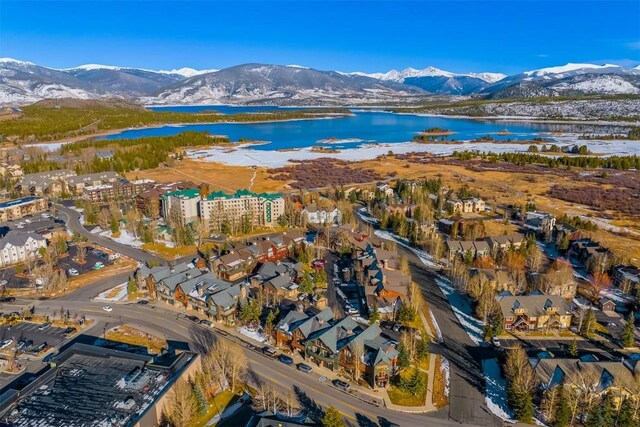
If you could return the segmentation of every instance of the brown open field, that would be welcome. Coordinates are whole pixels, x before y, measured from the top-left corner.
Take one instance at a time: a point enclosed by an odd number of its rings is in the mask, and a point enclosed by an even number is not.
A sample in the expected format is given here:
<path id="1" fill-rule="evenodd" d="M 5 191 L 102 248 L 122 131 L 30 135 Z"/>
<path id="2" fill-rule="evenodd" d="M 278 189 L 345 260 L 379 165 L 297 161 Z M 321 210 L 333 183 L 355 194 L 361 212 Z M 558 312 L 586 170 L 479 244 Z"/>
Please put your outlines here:
<path id="1" fill-rule="evenodd" d="M 535 202 L 537 209 L 550 212 L 559 217 L 566 212 L 570 215 L 585 215 L 595 219 L 602 218 L 602 213 L 595 211 L 589 207 L 549 197 L 545 193 L 555 184 L 569 187 L 584 186 L 586 182 L 576 182 L 567 177 L 549 174 L 549 175 L 492 171 L 480 172 L 468 170 L 461 166 L 441 164 L 428 164 L 412 163 L 390 157 L 360 162 L 362 166 L 373 169 L 384 175 L 392 171 L 398 171 L 398 177 L 410 179 L 441 177 L 445 185 L 456 189 L 466 185 L 480 192 L 481 196 L 489 201 L 489 207 L 494 202 L 512 204 L 519 204 L 531 200 Z M 597 225 L 602 229 L 593 233 L 586 233 L 623 258 L 640 265 L 640 221 L 614 212 L 604 212 L 614 220 L 609 221 L 610 225 L 621 226 L 628 228 L 626 233 L 614 233 L 602 230 L 603 223 Z M 607 190 L 603 185 L 603 191 Z"/>
<path id="2" fill-rule="evenodd" d="M 150 179 L 160 182 L 172 182 L 182 180 L 189 180 L 197 184 L 204 182 L 209 184 L 212 190 L 232 191 L 249 188 L 253 191 L 258 192 L 281 191 L 287 183 L 269 178 L 265 168 L 255 168 L 235 166 L 230 166 L 218 163 L 200 161 L 189 159 L 176 162 L 172 167 L 161 167 L 149 170 L 130 172 L 125 174 L 128 179 Z"/>

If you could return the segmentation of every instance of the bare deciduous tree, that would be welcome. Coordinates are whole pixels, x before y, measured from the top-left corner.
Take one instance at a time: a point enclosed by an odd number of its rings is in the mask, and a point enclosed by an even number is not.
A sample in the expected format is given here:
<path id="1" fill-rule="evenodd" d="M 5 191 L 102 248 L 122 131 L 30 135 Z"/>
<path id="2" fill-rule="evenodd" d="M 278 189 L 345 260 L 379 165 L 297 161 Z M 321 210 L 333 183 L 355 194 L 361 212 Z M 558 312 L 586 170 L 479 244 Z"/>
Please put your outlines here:
<path id="1" fill-rule="evenodd" d="M 197 404 L 190 384 L 187 380 L 181 379 L 174 385 L 172 392 L 172 397 L 168 415 L 171 421 L 175 427 L 188 427 L 194 416 L 197 410 Z"/>

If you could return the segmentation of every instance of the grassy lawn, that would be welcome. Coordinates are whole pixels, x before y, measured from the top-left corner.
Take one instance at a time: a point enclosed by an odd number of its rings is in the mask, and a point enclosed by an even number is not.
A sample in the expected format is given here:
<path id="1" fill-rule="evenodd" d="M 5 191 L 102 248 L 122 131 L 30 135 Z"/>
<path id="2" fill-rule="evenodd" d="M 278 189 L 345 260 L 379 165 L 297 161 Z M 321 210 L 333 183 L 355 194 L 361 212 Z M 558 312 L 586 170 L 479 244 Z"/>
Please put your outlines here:
<path id="1" fill-rule="evenodd" d="M 434 378 L 433 391 L 432 403 L 439 408 L 445 407 L 448 403 L 448 396 L 445 395 L 445 391 L 446 383 L 445 373 L 442 368 L 442 358 L 440 355 L 436 355 Z"/>
<path id="2" fill-rule="evenodd" d="M 426 387 L 428 376 L 426 372 L 420 372 L 423 375 L 425 386 L 424 392 L 418 395 L 403 390 L 396 385 L 392 384 L 388 390 L 388 395 L 392 403 L 403 406 L 423 406 L 426 398 Z M 404 378 L 409 378 L 412 374 L 414 368 L 410 368 L 400 373 L 400 376 Z"/>
<path id="3" fill-rule="evenodd" d="M 157 354 L 167 345 L 165 340 L 153 335 L 149 334 L 127 325 L 120 325 L 106 332 L 105 337 L 107 340 L 129 344 L 147 348 L 150 353 Z"/>
<path id="4" fill-rule="evenodd" d="M 197 417 L 191 421 L 191 426 L 196 427 L 201 427 L 206 425 L 210 419 L 220 412 L 217 411 L 223 412 L 225 408 L 229 405 L 233 403 L 240 397 L 228 390 L 224 390 L 216 395 L 209 403 L 209 405 L 207 413 Z"/>
<path id="5" fill-rule="evenodd" d="M 196 253 L 196 246 L 183 246 L 172 248 L 173 247 L 168 247 L 160 243 L 147 243 L 142 246 L 142 249 L 152 252 L 166 259 L 172 259 L 185 256 Z"/>

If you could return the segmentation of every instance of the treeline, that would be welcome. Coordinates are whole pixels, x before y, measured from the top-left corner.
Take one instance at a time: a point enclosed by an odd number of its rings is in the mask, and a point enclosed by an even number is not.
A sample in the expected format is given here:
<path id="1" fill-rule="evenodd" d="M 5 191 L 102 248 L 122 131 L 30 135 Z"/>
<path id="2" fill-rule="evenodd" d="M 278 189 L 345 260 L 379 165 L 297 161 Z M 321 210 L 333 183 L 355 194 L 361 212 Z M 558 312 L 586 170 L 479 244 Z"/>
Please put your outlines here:
<path id="1" fill-rule="evenodd" d="M 502 161 L 520 165 L 536 164 L 546 166 L 552 168 L 567 167 L 590 168 L 594 169 L 599 168 L 605 168 L 619 170 L 640 169 L 640 156 L 629 156 L 593 157 L 592 156 L 570 157 L 563 156 L 557 157 L 552 157 L 529 153 L 505 153 L 483 152 L 466 150 L 464 151 L 456 151 L 451 155 L 458 160 L 466 160 L 479 159 L 494 162 Z"/>
<path id="2" fill-rule="evenodd" d="M 94 101 L 86 102 L 76 101 L 82 107 L 65 105 L 57 106 L 48 101 L 27 106 L 22 109 L 23 113 L 21 117 L 9 120 L 0 121 L 0 135 L 20 141 L 48 141 L 70 136 L 85 135 L 107 130 L 133 128 L 161 124 L 237 122 L 273 121 L 310 118 L 331 114 L 350 114 L 349 110 L 341 109 L 278 110 L 253 113 L 241 113 L 228 115 L 216 113 L 186 113 L 167 111 L 153 111 L 133 104 L 100 102 Z"/>
<path id="3" fill-rule="evenodd" d="M 114 171 L 121 173 L 136 170 L 152 169 L 167 161 L 172 153 L 176 153 L 176 158 L 181 159 L 184 154 L 180 149 L 188 147 L 216 145 L 229 142 L 228 137 L 212 136 L 205 132 L 186 131 L 177 135 L 170 136 L 150 137 L 134 139 L 105 140 L 76 142 L 61 147 L 61 153 L 80 157 L 85 150 L 111 149 L 114 155 L 110 158 L 94 157 L 87 162 L 73 163 L 56 162 L 44 159 L 39 159 L 29 162 L 24 162 L 22 166 L 25 173 L 34 173 L 61 169 L 67 167 L 73 168 L 78 174 Z"/>

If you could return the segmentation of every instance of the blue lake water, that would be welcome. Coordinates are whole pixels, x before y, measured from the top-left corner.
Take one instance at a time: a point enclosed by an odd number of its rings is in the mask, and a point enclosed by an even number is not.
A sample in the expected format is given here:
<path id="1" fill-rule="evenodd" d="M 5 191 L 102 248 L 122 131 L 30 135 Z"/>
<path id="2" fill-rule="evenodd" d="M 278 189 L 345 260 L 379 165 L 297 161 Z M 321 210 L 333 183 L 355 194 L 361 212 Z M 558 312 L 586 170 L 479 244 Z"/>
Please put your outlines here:
<path id="1" fill-rule="evenodd" d="M 363 111 L 358 108 L 353 116 L 331 119 L 305 120 L 263 123 L 230 123 L 186 125 L 171 125 L 148 129 L 128 130 L 116 134 L 103 137 L 103 139 L 133 138 L 174 135 L 186 130 L 199 131 L 207 131 L 214 135 L 227 135 L 233 142 L 243 138 L 270 142 L 269 144 L 253 146 L 257 150 L 271 150 L 308 147 L 325 144 L 331 148 L 345 149 L 357 147 L 364 143 L 393 143 L 410 141 L 414 135 L 425 129 L 436 127 L 457 132 L 451 138 L 467 140 L 489 135 L 498 140 L 511 139 L 531 139 L 547 132 L 559 130 L 557 124 L 552 128 L 546 125 L 519 122 L 511 123 L 399 114 L 375 111 Z M 264 111 L 276 109 L 279 107 L 187 106 L 159 107 L 153 109 L 189 112 L 195 112 L 205 110 L 216 110 L 224 113 Z M 505 136 L 495 134 L 506 128 L 511 133 Z M 335 141 L 326 141 L 332 137 Z"/>

